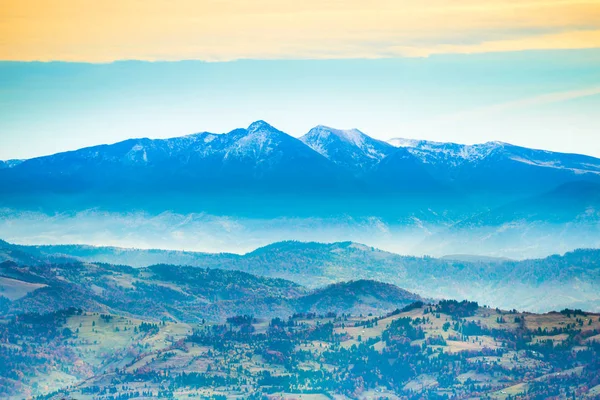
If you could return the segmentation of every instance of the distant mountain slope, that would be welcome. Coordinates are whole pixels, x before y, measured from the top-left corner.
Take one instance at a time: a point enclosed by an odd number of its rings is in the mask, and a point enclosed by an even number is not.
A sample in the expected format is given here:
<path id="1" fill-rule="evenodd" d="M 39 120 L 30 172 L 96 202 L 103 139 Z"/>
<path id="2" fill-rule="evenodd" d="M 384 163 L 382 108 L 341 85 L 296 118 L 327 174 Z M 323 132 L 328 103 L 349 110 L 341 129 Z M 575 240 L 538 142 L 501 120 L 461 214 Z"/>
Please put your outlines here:
<path id="1" fill-rule="evenodd" d="M 156 264 L 169 264 L 240 270 L 265 276 L 272 276 L 293 280 L 312 287 L 322 286 L 340 280 L 350 280 L 356 278 L 358 273 L 361 277 L 377 279 L 380 274 L 396 267 L 395 261 L 399 256 L 366 246 L 350 242 L 325 244 L 321 243 L 306 243 L 290 241 L 274 243 L 243 255 L 224 253 L 219 254 L 160 250 L 129 249 L 78 245 L 32 246 L 13 245 L 3 241 L 0 244 L 0 260 L 14 261 L 23 264 L 33 263 L 38 264 L 84 262 L 105 262 L 111 264 L 131 265 L 138 268 Z"/>
<path id="2" fill-rule="evenodd" d="M 486 213 L 460 223 L 457 227 L 480 225 L 499 225 L 520 220 L 526 220 L 530 222 L 537 221 L 548 223 L 565 223 L 588 218 L 595 222 L 600 222 L 600 183 L 596 183 L 584 181 L 577 181 L 564 184 L 551 191 L 525 199 L 513 202 Z"/>
<path id="3" fill-rule="evenodd" d="M 407 275 L 405 270 L 397 268 L 402 257 L 360 244 L 350 242 L 326 243 L 286 241 L 275 243 L 258 249 L 245 255 L 231 267 L 267 276 L 279 276 L 294 281 L 300 282 L 304 285 L 311 287 L 321 286 L 332 282 L 359 279 L 384 280 L 389 271 L 394 270 L 400 280 Z"/>
<path id="4" fill-rule="evenodd" d="M 233 262 L 242 256 L 223 252 L 218 254 L 180 251 L 151 249 L 147 250 L 113 247 L 103 247 L 84 245 L 39 245 L 26 246 L 11 244 L 0 240 L 0 261 L 12 261 L 24 265 L 57 263 L 88 262 L 97 262 L 127 265 L 138 268 L 156 264 L 190 265 L 203 267 L 217 264 L 226 263 L 230 260 Z"/>
<path id="5" fill-rule="evenodd" d="M 565 184 L 551 191 L 524 199 L 515 201 L 464 220 L 429 237 L 419 246 L 419 250 L 435 254 L 468 252 L 475 248 L 484 254 L 520 258 L 524 254 L 548 254 L 548 252 L 565 252 L 577 247 L 600 248 L 600 184 L 586 181 L 579 181 Z"/>
<path id="6" fill-rule="evenodd" d="M 412 193 L 433 198 L 442 199 L 450 205 L 458 193 L 451 191 L 448 183 L 443 176 L 436 176 L 435 171 L 431 171 L 420 159 L 407 150 L 401 148 L 392 153 L 378 164 L 367 174 L 366 179 L 371 187 L 387 194 L 392 193 Z"/>
<path id="7" fill-rule="evenodd" d="M 485 262 L 490 263 L 494 262 L 499 263 L 508 261 L 512 261 L 511 259 L 503 257 L 494 257 L 474 255 L 464 254 L 454 254 L 450 255 L 447 255 L 439 258 L 445 260 L 457 261 L 468 262 Z"/>
<path id="8" fill-rule="evenodd" d="M 53 251 L 47 254 L 41 254 L 36 250 L 35 246 L 22 246 L 11 244 L 0 239 L 0 262 L 8 261 L 23 265 L 36 265 L 47 262 L 47 259 L 55 257 L 55 252 Z M 68 259 L 73 259 L 73 256 L 67 256 Z"/>

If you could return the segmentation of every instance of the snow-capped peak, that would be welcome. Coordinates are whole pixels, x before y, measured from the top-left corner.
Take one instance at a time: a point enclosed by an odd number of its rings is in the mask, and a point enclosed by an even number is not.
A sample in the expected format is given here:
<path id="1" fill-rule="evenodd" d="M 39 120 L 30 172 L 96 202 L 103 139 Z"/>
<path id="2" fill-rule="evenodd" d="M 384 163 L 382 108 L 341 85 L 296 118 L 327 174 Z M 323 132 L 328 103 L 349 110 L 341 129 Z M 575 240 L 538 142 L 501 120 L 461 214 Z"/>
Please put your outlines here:
<path id="1" fill-rule="evenodd" d="M 330 135 L 334 135 L 340 139 L 344 141 L 348 142 L 360 148 L 364 146 L 366 140 L 372 139 L 357 129 L 344 130 L 327 127 L 328 126 L 319 125 L 308 132 L 307 136 L 326 138 Z"/>
<path id="2" fill-rule="evenodd" d="M 417 148 L 427 143 L 436 144 L 443 144 L 440 142 L 432 142 L 424 140 L 415 139 L 399 138 L 394 138 L 387 140 L 387 143 L 395 147 L 402 148 Z"/>
<path id="3" fill-rule="evenodd" d="M 369 168 L 394 150 L 392 146 L 386 143 L 372 138 L 357 129 L 342 130 L 320 125 L 313 128 L 305 135 L 299 139 L 317 152 L 334 162 L 354 170 L 364 168 Z"/>
<path id="4" fill-rule="evenodd" d="M 249 125 L 247 129 L 248 133 L 251 133 L 262 130 L 268 130 L 277 131 L 275 128 L 266 122 L 262 120 L 257 120 Z"/>
<path id="5" fill-rule="evenodd" d="M 225 155 L 225 159 L 235 156 L 249 157 L 259 160 L 273 153 L 282 140 L 286 135 L 275 128 L 263 120 L 259 120 L 250 124 L 246 130 L 240 130 L 231 132 L 233 142 L 228 145 Z"/>

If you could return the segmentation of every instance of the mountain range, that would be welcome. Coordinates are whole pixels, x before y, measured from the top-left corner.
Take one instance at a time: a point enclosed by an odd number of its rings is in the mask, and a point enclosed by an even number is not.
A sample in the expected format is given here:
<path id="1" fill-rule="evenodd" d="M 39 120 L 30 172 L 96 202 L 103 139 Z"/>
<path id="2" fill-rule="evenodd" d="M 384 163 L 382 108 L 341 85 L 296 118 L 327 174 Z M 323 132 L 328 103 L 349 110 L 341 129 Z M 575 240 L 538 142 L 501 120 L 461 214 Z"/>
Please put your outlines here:
<path id="1" fill-rule="evenodd" d="M 405 139 L 377 140 L 356 129 L 341 130 L 319 125 L 297 139 L 259 120 L 246 128 L 220 134 L 206 132 L 170 139 L 134 139 L 26 160 L 12 160 L 0 164 L 0 208 L 4 216 L 27 212 L 40 212 L 47 216 L 68 215 L 87 210 L 120 213 L 142 212 L 152 216 L 168 211 L 183 215 L 196 214 L 263 220 L 294 218 L 308 221 L 349 220 L 352 227 L 360 221 L 381 225 L 387 242 L 403 240 L 408 235 L 418 243 L 410 247 L 414 254 L 474 253 L 468 246 L 477 243 L 480 254 L 523 258 L 583 247 L 598 247 L 600 216 L 600 158 L 530 149 L 500 142 L 469 145 Z M 334 228 L 335 240 L 348 240 L 348 230 L 344 228 Z M 23 228 L 29 233 L 11 238 L 28 240 L 35 226 Z M 412 229 L 402 237 L 394 233 L 406 227 Z M 0 235 L 7 237 L 15 230 L 12 224 L 11 232 L 1 230 Z"/>
<path id="2" fill-rule="evenodd" d="M 345 194 L 370 195 L 398 191 L 405 194 L 444 190 L 462 197 L 484 192 L 503 193 L 512 198 L 521 198 L 552 190 L 565 183 L 582 181 L 600 183 L 600 160 L 589 156 L 535 150 L 498 142 L 473 145 L 397 139 L 392 139 L 389 143 L 374 139 L 356 129 L 340 130 L 322 126 L 315 127 L 298 139 L 280 131 L 263 121 L 257 121 L 245 129 L 237 129 L 225 134 L 202 133 L 170 139 L 131 139 L 111 145 L 103 145 L 21 161 L 8 161 L 0 171 L 0 180 L 3 195 L 46 194 L 83 194 L 89 191 L 96 194 L 181 192 L 192 195 L 242 193 L 275 195 L 284 193 L 317 196 Z"/>

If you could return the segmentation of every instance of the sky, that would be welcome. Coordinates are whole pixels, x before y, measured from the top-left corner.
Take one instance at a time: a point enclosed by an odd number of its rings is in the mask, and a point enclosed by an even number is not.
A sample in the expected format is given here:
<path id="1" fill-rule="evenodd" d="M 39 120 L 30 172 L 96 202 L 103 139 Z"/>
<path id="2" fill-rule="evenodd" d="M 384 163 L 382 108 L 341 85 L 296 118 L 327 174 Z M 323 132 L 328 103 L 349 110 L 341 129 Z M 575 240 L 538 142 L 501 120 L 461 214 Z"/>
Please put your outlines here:
<path id="1" fill-rule="evenodd" d="M 366 58 L 401 56 L 424 56 L 443 53 L 470 53 L 540 49 L 596 48 L 600 46 L 600 0 L 302 0 L 7 0 L 0 0 L 0 59 L 25 61 L 44 60 L 103 62 L 126 59 L 157 60 L 201 59 L 209 61 L 228 61 L 241 58 L 263 59 Z"/>
<path id="2" fill-rule="evenodd" d="M 542 149 L 600 155 L 600 1 L 496 0 L 357 1 L 325 0 L 288 1 L 263 0 L 179 1 L 153 0 L 0 0 L 0 159 L 27 158 L 135 137 L 167 138 L 203 131 L 222 133 L 261 119 L 296 137 L 318 124 L 341 128 L 357 128 L 378 139 L 398 137 L 473 143 L 496 140 Z"/>

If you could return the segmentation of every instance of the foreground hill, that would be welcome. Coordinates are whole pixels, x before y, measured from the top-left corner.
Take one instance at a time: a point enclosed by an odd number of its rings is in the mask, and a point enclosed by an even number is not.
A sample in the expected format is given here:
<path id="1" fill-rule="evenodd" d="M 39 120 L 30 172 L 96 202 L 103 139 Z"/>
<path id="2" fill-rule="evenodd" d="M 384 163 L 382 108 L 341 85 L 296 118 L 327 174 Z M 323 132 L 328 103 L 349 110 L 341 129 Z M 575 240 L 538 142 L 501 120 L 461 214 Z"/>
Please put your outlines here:
<path id="1" fill-rule="evenodd" d="M 502 310 L 467 301 L 429 301 L 396 286 L 367 279 L 336 283 L 312 290 L 285 279 L 265 277 L 234 270 L 160 264 L 136 268 L 128 266 L 76 260 L 73 255 L 52 253 L 4 243 L 2 253 L 14 259 L 0 264 L 0 397 L 12 399 L 42 395 L 47 399 L 79 398 L 84 399 L 224 397 L 260 399 L 266 396 L 290 398 L 308 394 L 321 398 L 340 396 L 347 398 L 509 398 L 597 398 L 600 393 L 600 314 L 571 309 L 543 314 Z M 472 263 L 414 258 L 414 270 L 405 271 L 405 281 L 413 274 L 433 284 L 492 288 L 509 297 L 524 293 L 507 287 L 520 285 L 534 296 L 547 289 L 546 301 L 556 294 L 549 289 L 578 276 L 579 289 L 598 281 L 597 250 L 581 250 L 570 254 L 520 262 L 494 259 Z M 305 261 L 281 266 L 282 270 L 308 274 L 328 259 L 324 249 L 347 260 L 361 260 L 367 264 L 372 251 L 384 268 L 390 260 L 390 254 L 352 243 L 327 244 L 283 242 L 250 253 L 264 269 L 267 260 L 272 268 L 295 250 Z M 484 276 L 490 281 L 485 285 L 476 283 Z M 582 292 L 574 297 L 583 302 Z"/>
<path id="2" fill-rule="evenodd" d="M 261 276 L 288 280 L 309 288 L 315 288 L 338 282 L 363 279 L 370 279 L 393 284 L 426 297 L 476 300 L 483 304 L 493 304 L 510 309 L 514 308 L 540 312 L 569 307 L 600 311 L 600 250 L 580 250 L 539 259 L 519 261 L 470 257 L 442 258 L 402 256 L 351 242 L 331 243 L 308 243 L 288 241 L 272 244 L 243 255 L 109 248 L 85 246 L 20 246 L 0 242 L 0 260 L 11 260 L 25 264 L 36 263 L 40 265 L 48 263 L 97 262 L 144 267 L 155 264 L 168 264 L 241 271 Z"/>
<path id="3" fill-rule="evenodd" d="M 438 399 L 454 398 L 597 399 L 600 393 L 600 316 L 575 309 L 541 315 L 481 307 L 476 303 L 449 301 L 434 303 L 416 303 L 386 314 L 369 316 L 330 313 L 326 315 L 303 313 L 283 318 L 264 318 L 257 314 L 232 316 L 226 323 L 157 323 L 121 315 L 95 313 L 80 309 L 68 309 L 49 314 L 23 314 L 13 317 L 0 317 L 0 398 L 15 399 L 40 395 L 47 399 L 75 399 L 220 398 L 299 398 L 324 399 L 333 397 L 359 399 L 381 398 Z"/>

